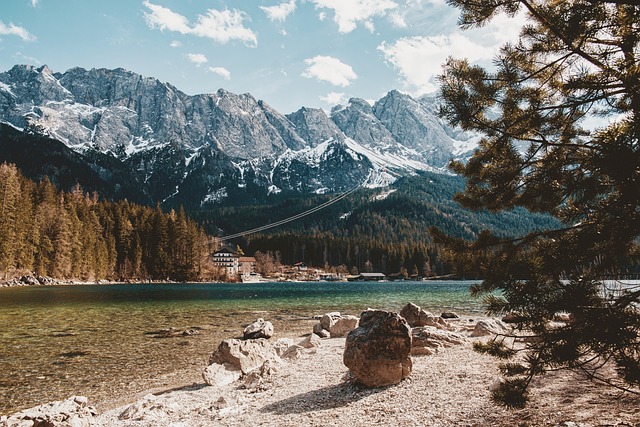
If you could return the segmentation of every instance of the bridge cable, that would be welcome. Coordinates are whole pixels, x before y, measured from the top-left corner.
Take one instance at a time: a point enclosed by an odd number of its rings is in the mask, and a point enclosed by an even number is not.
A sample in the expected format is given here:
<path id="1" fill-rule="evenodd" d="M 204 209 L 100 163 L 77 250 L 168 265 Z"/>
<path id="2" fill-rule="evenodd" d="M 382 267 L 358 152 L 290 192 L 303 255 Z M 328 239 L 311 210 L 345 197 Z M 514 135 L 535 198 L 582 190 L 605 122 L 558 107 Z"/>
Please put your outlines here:
<path id="1" fill-rule="evenodd" d="M 306 211 L 278 221 L 270 224 L 222 237 L 216 237 L 215 240 L 225 241 L 255 233 L 276 227 L 296 220 L 314 213 L 327 207 L 343 199 L 358 190 L 363 184 L 358 184 L 358 185 L 332 199 Z"/>

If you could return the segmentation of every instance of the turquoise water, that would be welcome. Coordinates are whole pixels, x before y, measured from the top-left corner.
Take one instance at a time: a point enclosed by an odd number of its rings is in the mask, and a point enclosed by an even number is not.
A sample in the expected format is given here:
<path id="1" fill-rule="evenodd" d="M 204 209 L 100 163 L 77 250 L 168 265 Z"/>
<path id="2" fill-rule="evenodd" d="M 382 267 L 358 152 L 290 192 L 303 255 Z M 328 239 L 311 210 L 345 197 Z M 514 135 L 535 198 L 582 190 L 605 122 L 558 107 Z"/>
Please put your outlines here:
<path id="1" fill-rule="evenodd" d="M 118 403 L 124 396 L 179 383 L 201 382 L 200 373 L 210 354 L 222 339 L 241 336 L 243 326 L 259 317 L 273 321 L 277 337 L 302 335 L 311 331 L 316 316 L 328 311 L 357 315 L 368 307 L 398 311 L 409 301 L 437 314 L 447 309 L 467 314 L 482 313 L 482 302 L 471 298 L 467 289 L 472 282 L 453 282 L 291 283 L 228 284 L 83 285 L 77 286 L 0 288 L 0 377 L 0 415 L 75 394 L 86 395 L 92 402 L 106 406 Z M 173 328 L 177 332 L 168 338 L 158 331 Z M 181 332 L 190 329 L 198 332 L 184 337 Z"/>

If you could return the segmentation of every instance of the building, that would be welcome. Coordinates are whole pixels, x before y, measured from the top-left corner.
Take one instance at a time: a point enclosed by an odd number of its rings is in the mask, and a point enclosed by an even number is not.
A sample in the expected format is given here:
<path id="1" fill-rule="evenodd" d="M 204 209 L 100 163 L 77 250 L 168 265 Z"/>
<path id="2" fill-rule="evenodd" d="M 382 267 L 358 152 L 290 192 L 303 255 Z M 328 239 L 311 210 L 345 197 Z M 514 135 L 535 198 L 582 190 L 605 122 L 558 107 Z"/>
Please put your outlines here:
<path id="1" fill-rule="evenodd" d="M 240 256 L 238 261 L 239 263 L 239 275 L 248 275 L 256 272 L 256 259 L 253 257 L 244 257 Z"/>
<path id="2" fill-rule="evenodd" d="M 240 256 L 232 250 L 228 248 L 223 248 L 213 253 L 213 266 L 220 268 L 226 268 L 228 276 L 237 276 L 239 273 L 240 262 L 239 264 Z"/>
<path id="3" fill-rule="evenodd" d="M 299 262 L 295 264 L 294 263 L 294 267 L 299 271 L 306 271 L 308 270 L 308 266 L 303 262 Z"/>
<path id="4" fill-rule="evenodd" d="M 362 274 L 346 277 L 349 282 L 357 281 L 355 282 L 364 281 L 382 281 L 386 279 L 385 275 L 381 273 L 360 273 Z"/>

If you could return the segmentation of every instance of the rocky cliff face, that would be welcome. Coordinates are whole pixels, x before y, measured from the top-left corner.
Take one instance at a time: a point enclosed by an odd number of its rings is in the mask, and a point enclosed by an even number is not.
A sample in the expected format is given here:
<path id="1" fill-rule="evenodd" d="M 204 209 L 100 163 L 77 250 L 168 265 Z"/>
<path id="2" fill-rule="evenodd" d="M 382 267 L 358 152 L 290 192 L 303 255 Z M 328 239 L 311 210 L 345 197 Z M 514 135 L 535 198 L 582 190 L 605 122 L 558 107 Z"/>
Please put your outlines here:
<path id="1" fill-rule="evenodd" d="M 122 69 L 90 69 L 74 68 L 64 73 L 55 73 L 45 66 L 39 68 L 18 65 L 0 75 L 0 120 L 24 131 L 49 136 L 62 142 L 73 151 L 88 155 L 95 153 L 110 156 L 123 168 L 129 168 L 143 186 L 142 192 L 153 201 L 172 205 L 180 203 L 196 208 L 246 194 L 253 196 L 284 191 L 308 193 L 338 192 L 361 184 L 374 185 L 382 181 L 373 178 L 381 170 L 394 170 L 401 175 L 419 170 L 441 170 L 451 158 L 460 155 L 460 148 L 469 145 L 467 135 L 448 128 L 435 116 L 434 101 L 427 98 L 417 100 L 396 91 L 391 92 L 372 106 L 362 99 L 351 99 L 347 105 L 334 107 L 329 117 L 323 110 L 304 107 L 286 116 L 248 94 L 239 95 L 220 89 L 216 93 L 189 96 L 169 84 Z"/>

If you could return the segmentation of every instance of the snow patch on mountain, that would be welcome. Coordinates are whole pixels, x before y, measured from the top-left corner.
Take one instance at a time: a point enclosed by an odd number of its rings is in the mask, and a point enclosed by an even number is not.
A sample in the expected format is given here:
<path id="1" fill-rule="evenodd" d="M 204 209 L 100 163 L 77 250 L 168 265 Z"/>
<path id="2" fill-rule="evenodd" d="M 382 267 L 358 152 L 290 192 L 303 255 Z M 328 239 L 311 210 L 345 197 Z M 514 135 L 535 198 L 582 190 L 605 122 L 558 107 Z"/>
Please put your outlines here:
<path id="1" fill-rule="evenodd" d="M 228 197 L 228 193 L 226 187 L 221 188 L 213 191 L 206 195 L 202 201 L 200 205 L 203 206 L 210 203 L 218 203 L 222 201 L 224 199 Z"/>
<path id="2" fill-rule="evenodd" d="M 228 188 L 240 189 L 261 188 L 267 194 L 294 191 L 309 194 L 341 192 L 359 185 L 371 188 L 387 187 L 400 177 L 423 171 L 447 173 L 446 164 L 452 159 L 465 160 L 476 146 L 479 137 L 448 126 L 437 115 L 437 98 L 423 97 L 418 100 L 394 90 L 376 102 L 352 97 L 345 106 L 336 106 L 328 116 L 324 110 L 304 107 L 286 116 L 249 94 L 237 95 L 222 89 L 210 94 L 187 95 L 169 84 L 122 69 L 91 69 L 73 68 L 64 73 L 54 73 L 47 67 L 18 65 L 0 75 L 0 120 L 22 129 L 56 138 L 76 152 L 106 154 L 130 169 L 154 201 L 183 202 L 194 206 L 221 201 L 228 197 Z"/>
<path id="3" fill-rule="evenodd" d="M 15 98 L 16 96 L 13 92 L 11 88 L 8 84 L 1 82 L 0 83 L 0 90 L 5 92 Z"/>

